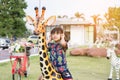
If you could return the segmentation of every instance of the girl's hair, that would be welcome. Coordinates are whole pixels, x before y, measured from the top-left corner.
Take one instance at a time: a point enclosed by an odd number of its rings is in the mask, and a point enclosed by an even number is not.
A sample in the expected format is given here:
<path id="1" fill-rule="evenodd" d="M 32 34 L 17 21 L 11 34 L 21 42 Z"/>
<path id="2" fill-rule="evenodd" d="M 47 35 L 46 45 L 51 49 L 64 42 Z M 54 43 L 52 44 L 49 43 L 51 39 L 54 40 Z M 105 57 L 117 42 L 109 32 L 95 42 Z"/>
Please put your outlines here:
<path id="1" fill-rule="evenodd" d="M 63 29 L 59 27 L 55 27 L 55 28 L 51 30 L 51 34 L 55 34 L 55 33 L 59 34 L 63 34 Z"/>
<path id="2" fill-rule="evenodd" d="M 64 32 L 62 28 L 60 27 L 56 27 L 51 30 L 51 34 L 55 34 L 55 33 L 59 34 L 63 34 Z M 68 45 L 65 47 L 63 47 L 63 51 L 64 49 L 65 53 L 68 48 Z M 66 39 L 65 40 L 66 42 Z"/>

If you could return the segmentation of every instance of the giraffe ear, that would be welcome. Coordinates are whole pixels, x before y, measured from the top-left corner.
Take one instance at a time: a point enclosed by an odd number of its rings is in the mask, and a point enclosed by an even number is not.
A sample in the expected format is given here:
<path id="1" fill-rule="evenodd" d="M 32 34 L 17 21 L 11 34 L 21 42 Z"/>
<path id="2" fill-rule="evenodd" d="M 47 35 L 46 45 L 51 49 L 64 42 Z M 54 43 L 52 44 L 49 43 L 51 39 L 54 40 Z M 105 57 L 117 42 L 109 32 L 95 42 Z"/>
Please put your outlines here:
<path id="1" fill-rule="evenodd" d="M 31 16 L 27 15 L 26 18 L 26 22 L 28 22 L 30 24 L 34 24 L 35 21 Z"/>
<path id="2" fill-rule="evenodd" d="M 48 18 L 45 22 L 45 24 L 49 26 L 54 24 L 56 20 L 56 16 L 52 16 Z"/>

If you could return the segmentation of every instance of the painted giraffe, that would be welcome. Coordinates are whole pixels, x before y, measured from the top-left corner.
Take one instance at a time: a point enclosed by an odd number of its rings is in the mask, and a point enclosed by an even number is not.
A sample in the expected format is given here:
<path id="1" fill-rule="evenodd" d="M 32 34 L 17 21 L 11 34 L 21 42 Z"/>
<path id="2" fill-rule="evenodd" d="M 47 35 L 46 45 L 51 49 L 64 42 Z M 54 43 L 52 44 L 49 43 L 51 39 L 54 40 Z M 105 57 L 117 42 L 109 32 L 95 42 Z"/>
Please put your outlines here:
<path id="1" fill-rule="evenodd" d="M 40 80 L 63 80 L 61 76 L 62 75 L 58 73 L 52 65 L 50 61 L 49 60 L 47 49 L 46 40 L 46 23 L 42 23 L 42 21 L 38 20 L 41 22 L 39 22 L 37 27 L 35 27 L 34 34 L 38 35 L 39 37 L 38 43 L 39 47 L 39 49 L 41 48 L 41 50 L 40 50 L 39 51 L 39 55 L 40 57 L 39 56 L 40 60 L 40 67 L 42 74 L 42 79 Z M 32 19 L 29 15 L 28 17 L 35 23 L 33 24 L 36 24 L 33 19 L 33 17 Z M 45 17 L 44 16 L 43 14 L 46 12 L 44 11 L 42 11 L 42 15 L 41 17 Z"/>

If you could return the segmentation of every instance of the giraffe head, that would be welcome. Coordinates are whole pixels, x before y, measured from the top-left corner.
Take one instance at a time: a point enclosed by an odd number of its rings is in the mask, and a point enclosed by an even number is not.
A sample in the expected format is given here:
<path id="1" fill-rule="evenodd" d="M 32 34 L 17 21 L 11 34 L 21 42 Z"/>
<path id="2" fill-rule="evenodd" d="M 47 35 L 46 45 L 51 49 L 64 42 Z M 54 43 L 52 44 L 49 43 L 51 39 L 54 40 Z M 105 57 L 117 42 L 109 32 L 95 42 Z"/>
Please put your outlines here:
<path id="1" fill-rule="evenodd" d="M 35 26 L 34 33 L 35 35 L 39 35 L 40 33 L 45 32 L 45 28 L 46 24 L 44 23 L 39 23 L 38 26 Z"/>
<path id="2" fill-rule="evenodd" d="M 34 8 L 37 20 L 35 20 L 30 16 L 29 15 L 27 16 L 26 17 L 27 22 L 31 22 L 33 24 L 34 28 L 34 34 L 38 35 L 39 34 L 43 32 L 45 32 L 45 28 L 47 24 L 49 26 L 54 24 L 56 20 L 56 16 L 52 16 L 50 17 L 46 20 L 44 20 L 44 16 L 46 9 L 45 7 L 42 7 L 42 12 L 40 13 L 42 13 L 40 17 L 38 11 L 39 13 L 38 8 L 39 7 L 36 7 Z"/>
<path id="3" fill-rule="evenodd" d="M 34 34 L 38 34 L 37 35 L 42 32 L 44 31 L 44 29 L 45 23 L 43 22 L 44 18 L 44 16 L 46 8 L 44 7 L 42 7 L 42 13 L 40 17 L 38 11 L 39 13 L 38 8 L 39 7 L 35 7 L 34 9 L 36 14 L 37 19 L 38 17 L 38 22 L 35 22 L 34 27 L 35 27 Z"/>

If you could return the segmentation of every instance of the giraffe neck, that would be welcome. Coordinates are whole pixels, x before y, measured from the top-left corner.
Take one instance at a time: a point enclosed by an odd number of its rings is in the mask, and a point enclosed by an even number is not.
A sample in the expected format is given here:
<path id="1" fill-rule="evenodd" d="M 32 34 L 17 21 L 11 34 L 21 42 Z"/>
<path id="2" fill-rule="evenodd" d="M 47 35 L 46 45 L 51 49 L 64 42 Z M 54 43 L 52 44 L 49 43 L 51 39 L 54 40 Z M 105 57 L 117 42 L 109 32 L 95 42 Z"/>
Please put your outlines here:
<path id="1" fill-rule="evenodd" d="M 50 75 L 55 75 L 53 74 L 57 73 L 50 62 L 48 56 L 47 47 L 46 42 L 46 38 L 45 34 L 46 36 L 45 32 L 46 31 L 42 32 L 39 36 L 39 45 L 41 48 L 40 52 L 39 50 L 40 60 L 40 65 L 42 73 L 42 75 L 46 77 L 46 78 L 52 76 Z"/>

